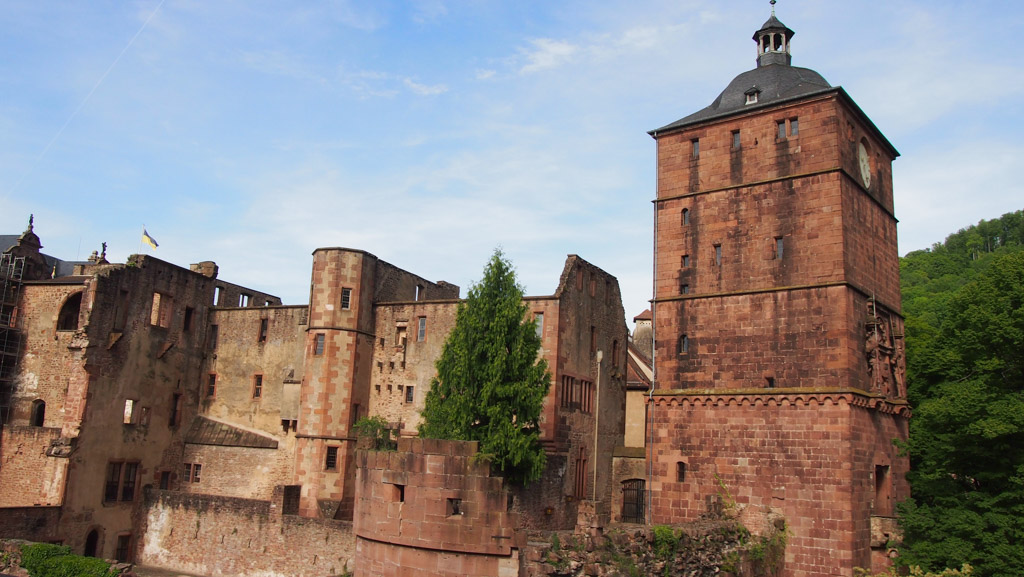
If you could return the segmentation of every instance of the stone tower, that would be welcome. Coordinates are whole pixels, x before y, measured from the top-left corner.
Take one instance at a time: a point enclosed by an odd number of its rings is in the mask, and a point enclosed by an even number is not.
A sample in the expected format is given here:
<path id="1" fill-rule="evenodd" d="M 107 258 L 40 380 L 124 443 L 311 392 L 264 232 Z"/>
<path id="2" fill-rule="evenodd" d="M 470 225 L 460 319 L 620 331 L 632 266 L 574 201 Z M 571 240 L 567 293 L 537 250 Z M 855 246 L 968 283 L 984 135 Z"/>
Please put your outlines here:
<path id="1" fill-rule="evenodd" d="M 755 34 L 758 67 L 738 75 L 708 107 L 651 132 L 657 146 L 654 329 L 655 392 L 649 410 L 653 430 L 652 521 L 660 524 L 695 520 L 721 495 L 745 515 L 771 509 L 784 514 L 790 531 L 785 561 L 786 576 L 852 575 L 853 567 L 884 566 L 894 503 L 908 495 L 906 458 L 898 456 L 892 440 L 906 438 L 909 414 L 905 391 L 898 260 L 891 169 L 898 152 L 842 88 L 834 87 L 815 71 L 790 65 L 792 32 L 773 14 Z"/>

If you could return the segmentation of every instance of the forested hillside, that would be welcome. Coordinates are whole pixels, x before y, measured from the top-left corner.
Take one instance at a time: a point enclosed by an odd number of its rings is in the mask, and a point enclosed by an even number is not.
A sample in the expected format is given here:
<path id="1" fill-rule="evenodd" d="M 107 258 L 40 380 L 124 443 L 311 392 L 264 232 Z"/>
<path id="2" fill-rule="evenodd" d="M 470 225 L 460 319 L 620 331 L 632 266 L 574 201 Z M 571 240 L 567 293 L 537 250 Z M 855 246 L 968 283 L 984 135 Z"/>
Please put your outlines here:
<path id="1" fill-rule="evenodd" d="M 900 514 L 905 534 L 902 561 L 930 569 L 973 564 L 976 575 L 1006 577 L 1024 576 L 1024 211 L 1019 211 L 961 230 L 927 250 L 912 252 L 901 260 L 903 311 L 906 318 L 907 371 L 909 396 L 914 409 L 908 446 L 912 469 L 910 476 L 912 498 L 901 505 Z"/>

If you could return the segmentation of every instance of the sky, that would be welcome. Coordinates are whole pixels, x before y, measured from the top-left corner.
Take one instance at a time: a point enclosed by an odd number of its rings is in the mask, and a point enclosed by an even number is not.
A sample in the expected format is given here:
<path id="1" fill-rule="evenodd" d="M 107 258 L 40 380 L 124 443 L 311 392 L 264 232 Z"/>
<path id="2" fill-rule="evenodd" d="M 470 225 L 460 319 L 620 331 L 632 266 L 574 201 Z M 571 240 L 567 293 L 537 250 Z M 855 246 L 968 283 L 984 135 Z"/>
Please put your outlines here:
<path id="1" fill-rule="evenodd" d="M 645 309 L 651 296 L 655 146 L 647 132 L 708 106 L 733 77 L 756 66 L 753 34 L 771 14 L 768 0 L 460 0 L 352 0 L 291 2 L 183 0 L 0 1 L 0 234 L 19 234 L 32 214 L 46 254 L 79 261 L 106 242 L 112 263 L 140 251 L 182 266 L 205 260 L 217 261 L 222 279 L 280 296 L 286 304 L 307 304 L 312 250 L 333 245 L 360 249 L 426 278 L 459 284 L 464 296 L 497 246 L 512 260 L 528 295 L 553 294 L 567 254 L 577 254 L 619 278 L 627 320 Z M 900 254 L 929 247 L 962 227 L 1024 208 L 1020 169 L 1024 162 L 1024 61 L 1019 54 L 1024 28 L 1024 2 L 899 0 L 880 2 L 779 0 L 775 14 L 795 32 L 792 65 L 814 69 L 835 86 L 841 84 L 901 153 L 893 167 Z M 154 250 L 140 244 L 143 226 L 161 245 Z"/>

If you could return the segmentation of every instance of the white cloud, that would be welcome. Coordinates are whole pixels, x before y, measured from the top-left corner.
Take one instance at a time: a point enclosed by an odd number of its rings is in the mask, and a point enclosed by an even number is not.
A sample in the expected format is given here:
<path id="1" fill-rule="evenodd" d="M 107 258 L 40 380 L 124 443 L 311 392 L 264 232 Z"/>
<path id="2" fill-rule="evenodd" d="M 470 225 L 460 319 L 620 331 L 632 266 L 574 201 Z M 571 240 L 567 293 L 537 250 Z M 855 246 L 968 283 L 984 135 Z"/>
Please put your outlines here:
<path id="1" fill-rule="evenodd" d="M 521 55 L 528 61 L 520 69 L 520 73 L 531 73 L 557 67 L 570 62 L 573 56 L 578 51 L 578 47 L 566 41 L 542 38 L 531 40 L 532 50 L 521 49 Z"/>
<path id="2" fill-rule="evenodd" d="M 491 78 L 495 76 L 496 71 L 491 69 L 487 69 L 485 70 L 481 69 L 476 71 L 475 78 L 478 80 L 486 80 Z"/>
<path id="3" fill-rule="evenodd" d="M 409 78 L 404 78 L 403 83 L 414 93 L 423 96 L 432 96 L 442 94 L 448 91 L 448 87 L 444 84 L 426 85 L 418 83 Z"/>

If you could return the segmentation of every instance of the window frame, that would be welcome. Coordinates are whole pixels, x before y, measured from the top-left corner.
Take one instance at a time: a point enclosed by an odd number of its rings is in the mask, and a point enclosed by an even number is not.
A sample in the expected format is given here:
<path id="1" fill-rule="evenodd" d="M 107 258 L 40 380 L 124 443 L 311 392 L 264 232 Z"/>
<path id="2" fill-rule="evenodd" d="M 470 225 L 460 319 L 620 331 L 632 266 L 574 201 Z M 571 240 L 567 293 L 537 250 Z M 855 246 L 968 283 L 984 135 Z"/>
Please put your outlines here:
<path id="1" fill-rule="evenodd" d="M 341 293 L 340 302 L 341 310 L 350 310 L 351 306 L 352 288 L 344 287 L 341 289 Z"/>
<path id="2" fill-rule="evenodd" d="M 261 373 L 257 373 L 252 376 L 252 399 L 257 400 L 262 399 L 263 380 L 263 376 Z"/>
<path id="3" fill-rule="evenodd" d="M 419 316 L 417 323 L 417 342 L 424 342 L 426 335 L 426 316 Z"/>

